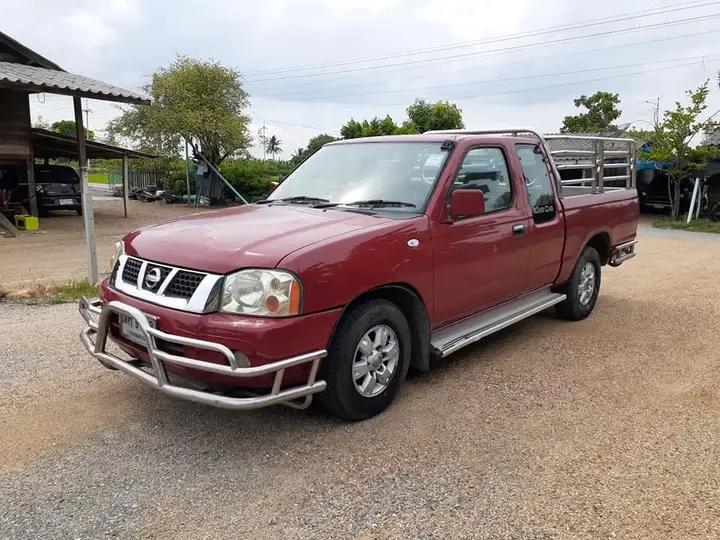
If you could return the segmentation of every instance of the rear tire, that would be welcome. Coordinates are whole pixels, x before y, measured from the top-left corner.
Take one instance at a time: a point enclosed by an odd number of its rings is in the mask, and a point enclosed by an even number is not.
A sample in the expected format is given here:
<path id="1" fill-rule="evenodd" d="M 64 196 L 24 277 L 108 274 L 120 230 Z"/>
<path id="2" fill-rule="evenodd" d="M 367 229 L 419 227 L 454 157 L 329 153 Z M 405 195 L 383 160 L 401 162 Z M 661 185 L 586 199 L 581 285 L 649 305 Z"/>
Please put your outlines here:
<path id="1" fill-rule="evenodd" d="M 343 317 L 331 340 L 327 356 L 321 366 L 319 377 L 327 382 L 327 389 L 317 397 L 319 404 L 328 414 L 349 421 L 363 420 L 381 413 L 390 405 L 407 373 L 411 354 L 411 335 L 409 325 L 402 311 L 394 304 L 386 300 L 378 299 L 359 304 Z"/>
<path id="2" fill-rule="evenodd" d="M 583 251 L 574 268 L 570 278 L 558 291 L 567 295 L 567 299 L 556 306 L 557 314 L 564 319 L 575 321 L 584 319 L 593 311 L 599 292 L 601 280 L 601 259 L 596 249 L 588 246 Z"/>

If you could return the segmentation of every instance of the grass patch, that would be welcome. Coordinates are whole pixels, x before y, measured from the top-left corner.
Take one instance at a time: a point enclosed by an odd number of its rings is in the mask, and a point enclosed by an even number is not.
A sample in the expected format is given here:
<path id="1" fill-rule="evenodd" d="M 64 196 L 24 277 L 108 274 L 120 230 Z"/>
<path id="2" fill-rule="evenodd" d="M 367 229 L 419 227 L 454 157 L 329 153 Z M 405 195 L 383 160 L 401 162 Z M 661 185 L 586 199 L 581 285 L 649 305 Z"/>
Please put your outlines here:
<path id="1" fill-rule="evenodd" d="M 88 179 L 89 183 L 109 184 L 109 176 L 107 172 L 93 172 L 88 175 Z"/>
<path id="2" fill-rule="evenodd" d="M 77 302 L 82 297 L 94 298 L 98 296 L 98 287 L 86 280 L 79 281 L 70 281 L 61 285 L 36 285 L 30 288 L 7 292 L 0 291 L 0 299 L 10 301 L 15 301 L 32 304 L 53 304 Z"/>
<path id="3" fill-rule="evenodd" d="M 677 221 L 670 218 L 664 218 L 652 222 L 655 228 L 700 232 L 720 234 L 720 222 L 716 222 L 705 218 L 691 221 L 688 225 L 684 219 Z"/>
<path id="4" fill-rule="evenodd" d="M 53 303 L 59 303 L 74 302 L 83 297 L 94 298 L 98 296 L 98 287 L 87 280 L 80 281 L 72 281 L 57 287 L 54 291 L 50 291 L 49 298 Z"/>

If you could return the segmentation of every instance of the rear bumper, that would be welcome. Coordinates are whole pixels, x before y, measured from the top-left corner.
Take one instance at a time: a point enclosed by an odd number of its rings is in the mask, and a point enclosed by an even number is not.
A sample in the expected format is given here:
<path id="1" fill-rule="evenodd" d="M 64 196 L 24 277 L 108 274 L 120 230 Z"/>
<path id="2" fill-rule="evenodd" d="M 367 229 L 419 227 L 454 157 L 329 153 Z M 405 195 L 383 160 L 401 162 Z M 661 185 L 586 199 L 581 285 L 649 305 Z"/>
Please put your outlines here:
<path id="1" fill-rule="evenodd" d="M 284 404 L 303 409 L 310 405 L 313 395 L 326 389 L 326 382 L 316 380 L 319 363 L 328 353 L 323 349 L 253 367 L 239 367 L 234 353 L 224 344 L 167 333 L 152 327 L 148 321 L 148 315 L 137 308 L 116 300 L 104 304 L 99 300 L 89 300 L 82 298 L 78 310 L 87 324 L 79 336 L 87 351 L 105 366 L 123 371 L 166 394 L 183 399 L 222 408 L 238 410 L 255 409 L 277 404 Z M 189 388 L 172 384 L 168 376 L 168 367 L 190 368 L 195 372 L 218 375 L 228 379 L 238 381 L 237 386 L 242 386 L 242 380 L 253 379 L 265 376 L 273 376 L 272 387 L 263 394 L 249 397 L 234 397 L 223 394 Z M 138 325 L 147 343 L 146 350 L 150 368 L 143 370 L 135 360 L 125 360 L 105 350 L 110 329 L 110 319 L 113 314 L 122 314 L 133 318 Z M 222 355 L 227 360 L 226 364 L 205 361 L 173 354 L 158 347 L 158 340 Z M 305 382 L 295 386 L 283 387 L 283 381 L 286 370 L 299 366 L 308 368 Z"/>
<path id="2" fill-rule="evenodd" d="M 38 196 L 38 205 L 44 210 L 52 211 L 57 210 L 78 210 L 82 209 L 82 204 L 81 197 L 73 194 L 72 195 L 58 196 Z M 70 204 L 63 204 L 59 201 L 74 201 Z"/>
<path id="3" fill-rule="evenodd" d="M 624 262 L 636 256 L 635 250 L 638 242 L 636 239 L 632 241 L 626 242 L 617 246 L 612 250 L 609 261 L 610 266 L 616 267 L 621 265 Z"/>

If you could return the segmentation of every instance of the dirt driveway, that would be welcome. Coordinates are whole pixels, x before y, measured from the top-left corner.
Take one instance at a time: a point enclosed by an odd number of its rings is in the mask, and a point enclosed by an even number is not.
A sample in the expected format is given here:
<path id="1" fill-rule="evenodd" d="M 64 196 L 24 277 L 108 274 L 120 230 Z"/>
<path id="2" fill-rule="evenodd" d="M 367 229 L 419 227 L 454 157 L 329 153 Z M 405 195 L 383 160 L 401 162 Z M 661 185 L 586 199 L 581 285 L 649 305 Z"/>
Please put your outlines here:
<path id="1" fill-rule="evenodd" d="M 83 352 L 76 336 L 81 327 L 74 305 L 35 307 L 0 302 L 0 381 L 0 538 L 183 538 L 408 538 L 506 537 L 511 538 L 708 538 L 720 531 L 720 400 L 719 385 L 720 288 L 717 276 L 720 239 L 643 230 L 637 259 L 605 273 L 597 311 L 587 320 L 569 324 L 544 313 L 454 356 L 429 374 L 410 377 L 390 411 L 363 423 L 343 424 L 314 413 L 280 408 L 237 414 L 165 398 L 126 376 L 103 368 Z"/>
<path id="2" fill-rule="evenodd" d="M 0 237 L 0 289 L 11 290 L 25 288 L 37 283 L 62 283 L 72 279 L 82 279 L 87 277 L 87 264 L 83 222 L 83 218 L 72 213 L 55 213 L 51 217 L 41 218 L 41 231 L 37 233 L 23 233 L 15 238 Z M 128 232 L 139 227 L 175 218 L 198 211 L 202 211 L 182 205 L 170 205 L 159 203 L 143 203 L 133 200 L 129 201 L 128 218 L 124 218 L 121 199 L 94 201 L 97 251 L 100 271 L 106 272 L 116 242 Z"/>

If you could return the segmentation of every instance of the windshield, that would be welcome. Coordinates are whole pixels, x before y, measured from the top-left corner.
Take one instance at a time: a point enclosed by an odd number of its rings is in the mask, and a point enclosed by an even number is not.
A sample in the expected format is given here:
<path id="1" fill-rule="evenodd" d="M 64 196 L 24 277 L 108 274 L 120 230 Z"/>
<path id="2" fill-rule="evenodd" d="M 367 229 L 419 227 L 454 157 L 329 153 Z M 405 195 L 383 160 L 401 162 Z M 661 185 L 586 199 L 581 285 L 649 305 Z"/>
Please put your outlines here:
<path id="1" fill-rule="evenodd" d="M 332 204 L 372 203 L 383 207 L 383 202 L 406 203 L 393 205 L 392 211 L 421 212 L 449 153 L 440 142 L 369 142 L 324 146 L 291 174 L 269 197 L 270 201 L 294 198 L 324 200 Z"/>
<path id="2" fill-rule="evenodd" d="M 68 166 L 51 166 L 45 167 L 35 166 L 35 180 L 37 184 L 80 184 L 80 179 L 74 169 Z"/>

